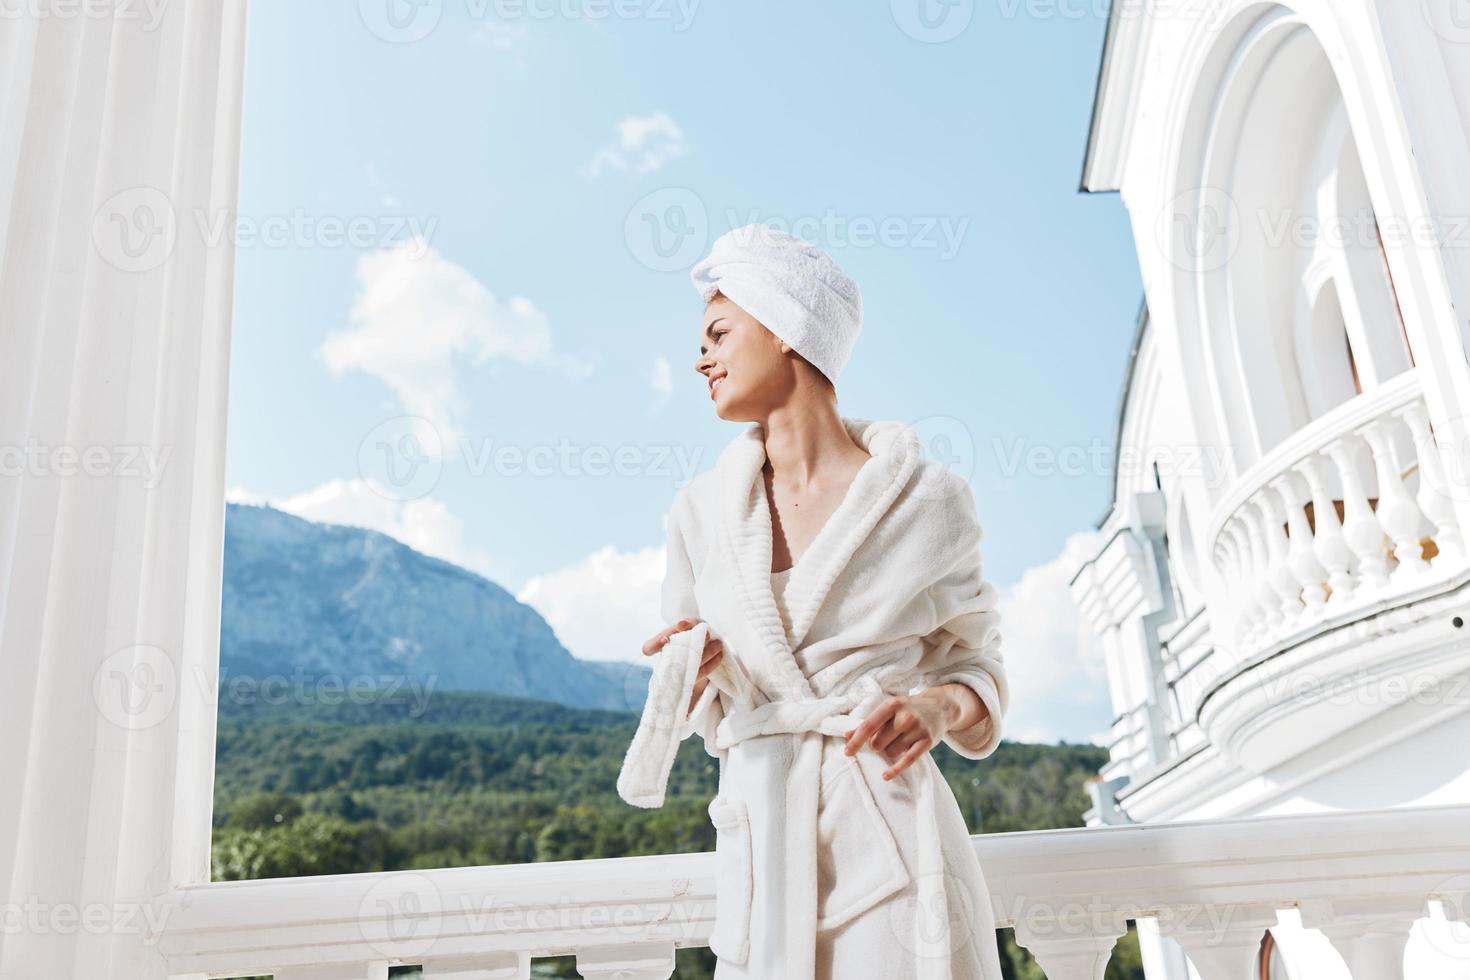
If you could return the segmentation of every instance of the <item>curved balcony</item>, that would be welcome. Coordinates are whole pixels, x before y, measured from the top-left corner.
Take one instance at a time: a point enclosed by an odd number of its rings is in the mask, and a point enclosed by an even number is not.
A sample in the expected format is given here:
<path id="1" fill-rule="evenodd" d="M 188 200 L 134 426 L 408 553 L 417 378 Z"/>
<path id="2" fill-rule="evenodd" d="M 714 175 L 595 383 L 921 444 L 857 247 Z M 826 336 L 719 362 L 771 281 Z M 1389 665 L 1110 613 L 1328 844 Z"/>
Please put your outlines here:
<path id="1" fill-rule="evenodd" d="M 958 942 L 966 930 L 1014 927 L 1017 941 L 1032 952 L 1050 980 L 1098 980 L 1129 920 L 1148 922 L 1180 945 L 1204 980 L 1250 977 L 1265 931 L 1276 926 L 1319 930 L 1343 958 L 1312 975 L 1320 980 L 1400 980 L 1411 929 L 1422 918 L 1431 953 L 1463 962 L 1470 948 L 1449 923 L 1463 923 L 1470 892 L 1470 807 L 1443 806 L 985 835 L 972 838 L 991 892 L 995 922 L 952 921 Z M 673 974 L 675 948 L 706 945 L 712 924 L 714 857 L 703 853 L 525 865 L 218 883 L 179 889 L 157 898 L 145 919 L 162 927 L 146 937 L 172 980 L 271 974 L 278 980 L 385 980 L 391 966 L 420 965 L 426 980 L 529 980 L 533 958 L 571 954 L 583 978 L 666 980 Z"/>
<path id="2" fill-rule="evenodd" d="M 1216 510 L 1208 533 L 1217 580 L 1211 608 L 1221 610 L 1219 644 L 1198 687 L 1198 716 L 1213 742 L 1258 773 L 1383 709 L 1395 700 L 1385 685 L 1399 681 L 1405 695 L 1429 689 L 1466 668 L 1465 637 L 1449 603 L 1431 601 L 1463 585 L 1470 564 L 1456 512 L 1456 494 L 1465 492 L 1461 462 L 1436 442 L 1415 371 L 1408 371 L 1304 428 L 1246 472 Z"/>

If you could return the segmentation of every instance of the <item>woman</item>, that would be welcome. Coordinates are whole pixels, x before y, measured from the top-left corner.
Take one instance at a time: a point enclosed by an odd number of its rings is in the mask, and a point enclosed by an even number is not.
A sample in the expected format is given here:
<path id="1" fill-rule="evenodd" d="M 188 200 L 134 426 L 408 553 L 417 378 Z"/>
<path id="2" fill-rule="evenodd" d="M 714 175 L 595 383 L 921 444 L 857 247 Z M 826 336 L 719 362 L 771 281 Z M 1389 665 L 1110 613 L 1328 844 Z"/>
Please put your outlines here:
<path id="1" fill-rule="evenodd" d="M 678 491 L 670 513 L 662 614 L 671 625 L 644 644 L 644 654 L 659 654 L 648 702 L 618 785 L 628 802 L 658 807 L 677 743 L 696 731 L 720 765 L 719 790 L 709 809 L 717 834 L 715 923 L 708 944 L 718 957 L 717 980 L 869 980 L 1001 980 L 990 899 L 959 808 L 928 751 L 941 741 L 969 759 L 994 752 L 1007 700 L 994 587 L 981 577 L 980 528 L 967 482 L 921 454 L 917 436 L 906 424 L 851 419 L 838 413 L 834 387 L 862 324 L 860 291 L 827 254 L 801 239 L 755 224 L 723 235 L 691 273 L 705 303 L 697 371 L 705 377 L 719 418 L 753 423 L 723 451 L 717 464 Z"/>

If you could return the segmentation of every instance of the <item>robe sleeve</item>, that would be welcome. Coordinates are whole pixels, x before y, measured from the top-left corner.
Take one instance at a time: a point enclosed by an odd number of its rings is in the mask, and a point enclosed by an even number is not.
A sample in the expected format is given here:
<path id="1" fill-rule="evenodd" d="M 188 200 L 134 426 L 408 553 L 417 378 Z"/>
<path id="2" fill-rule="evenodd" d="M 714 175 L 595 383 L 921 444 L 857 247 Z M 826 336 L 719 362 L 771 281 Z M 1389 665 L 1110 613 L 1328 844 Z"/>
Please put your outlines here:
<path id="1" fill-rule="evenodd" d="M 1009 695 L 1001 648 L 997 589 L 984 578 L 980 544 L 983 533 L 969 484 L 956 476 L 956 492 L 943 509 L 946 519 L 946 540 L 953 543 L 953 549 L 944 549 L 946 569 L 927 592 L 934 606 L 937 628 L 921 638 L 925 649 L 919 664 L 925 688 L 958 681 L 976 691 L 988 714 L 968 729 L 950 731 L 941 740 L 962 757 L 979 760 L 991 755 L 998 746 Z"/>
<path id="2" fill-rule="evenodd" d="M 667 627 L 683 619 L 701 619 L 695 597 L 695 577 L 684 527 L 688 502 L 682 489 L 676 496 L 668 516 L 666 548 L 666 569 L 661 592 L 661 615 Z M 696 732 L 701 736 L 707 754 L 718 759 L 725 753 L 715 750 L 715 730 L 724 715 L 716 686 L 708 683 L 693 709 L 682 721 L 680 731 L 681 740 Z"/>

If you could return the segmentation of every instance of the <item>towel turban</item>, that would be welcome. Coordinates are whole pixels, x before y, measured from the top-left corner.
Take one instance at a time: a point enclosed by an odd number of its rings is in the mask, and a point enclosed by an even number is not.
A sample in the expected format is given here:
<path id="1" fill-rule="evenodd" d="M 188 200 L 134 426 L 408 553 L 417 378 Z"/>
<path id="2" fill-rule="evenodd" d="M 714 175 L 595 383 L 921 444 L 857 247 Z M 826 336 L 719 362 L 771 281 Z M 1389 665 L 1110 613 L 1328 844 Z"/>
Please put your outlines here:
<path id="1" fill-rule="evenodd" d="M 726 232 L 715 241 L 708 256 L 691 268 L 691 281 L 707 303 L 717 290 L 753 316 L 835 384 L 848 359 L 861 328 L 862 309 L 860 289 L 826 252 L 806 240 L 764 225 L 754 224 Z"/>

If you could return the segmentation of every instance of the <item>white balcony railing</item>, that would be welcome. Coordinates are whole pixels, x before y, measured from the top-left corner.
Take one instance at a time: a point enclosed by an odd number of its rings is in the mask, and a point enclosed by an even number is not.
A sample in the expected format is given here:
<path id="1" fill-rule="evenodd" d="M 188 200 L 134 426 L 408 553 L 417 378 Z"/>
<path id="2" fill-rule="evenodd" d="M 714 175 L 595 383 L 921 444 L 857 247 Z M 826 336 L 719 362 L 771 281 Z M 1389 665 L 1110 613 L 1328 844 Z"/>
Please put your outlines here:
<path id="1" fill-rule="evenodd" d="M 1319 929 L 1339 952 L 1354 980 L 1399 980 L 1410 929 L 1424 915 L 1464 923 L 1470 882 L 1470 807 L 1448 806 L 987 835 L 973 838 L 992 894 L 995 923 L 956 923 L 959 929 L 1015 928 L 1017 941 L 1032 951 L 1050 980 L 1098 980 L 1129 919 L 1150 920 L 1179 943 L 1204 980 L 1249 978 L 1262 938 L 1283 910 L 1296 910 L 1303 926 Z M 162 925 L 147 941 L 161 952 L 169 977 L 177 979 L 273 974 L 277 980 L 384 980 L 391 965 L 422 965 L 426 980 L 527 980 L 532 958 L 573 954 L 583 977 L 662 980 L 673 973 L 675 948 L 706 944 L 713 914 L 713 855 L 705 853 L 509 866 L 220 883 L 184 888 L 159 897 L 146 920 Z"/>
<path id="2" fill-rule="evenodd" d="M 1468 567 L 1465 536 L 1454 515 L 1456 495 L 1470 492 L 1465 482 L 1464 462 L 1435 440 L 1416 371 L 1411 370 L 1352 400 L 1297 433 L 1251 468 L 1217 509 L 1210 526 L 1213 562 L 1227 593 L 1212 598 L 1211 608 L 1225 611 L 1235 655 L 1242 662 L 1268 648 L 1289 645 L 1318 630 L 1359 617 L 1365 611 L 1449 582 Z"/>

